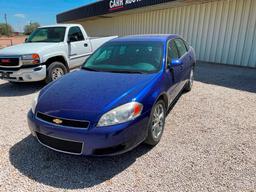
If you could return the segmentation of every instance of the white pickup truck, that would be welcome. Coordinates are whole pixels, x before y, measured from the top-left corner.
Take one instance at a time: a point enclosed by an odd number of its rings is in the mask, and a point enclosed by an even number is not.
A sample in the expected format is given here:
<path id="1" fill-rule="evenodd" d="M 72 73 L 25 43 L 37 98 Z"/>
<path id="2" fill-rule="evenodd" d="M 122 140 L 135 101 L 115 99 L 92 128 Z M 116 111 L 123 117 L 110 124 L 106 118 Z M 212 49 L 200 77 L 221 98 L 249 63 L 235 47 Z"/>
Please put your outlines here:
<path id="1" fill-rule="evenodd" d="M 77 24 L 56 24 L 58 25 L 45 26 L 37 29 L 26 39 L 25 43 L 5 48 L 0 50 L 0 78 L 12 82 L 26 82 L 41 81 L 43 80 L 48 83 L 61 77 L 71 69 L 81 66 L 88 57 L 99 47 L 106 42 L 116 37 L 116 36 L 97 38 L 88 37 L 87 34 L 82 26 Z"/>

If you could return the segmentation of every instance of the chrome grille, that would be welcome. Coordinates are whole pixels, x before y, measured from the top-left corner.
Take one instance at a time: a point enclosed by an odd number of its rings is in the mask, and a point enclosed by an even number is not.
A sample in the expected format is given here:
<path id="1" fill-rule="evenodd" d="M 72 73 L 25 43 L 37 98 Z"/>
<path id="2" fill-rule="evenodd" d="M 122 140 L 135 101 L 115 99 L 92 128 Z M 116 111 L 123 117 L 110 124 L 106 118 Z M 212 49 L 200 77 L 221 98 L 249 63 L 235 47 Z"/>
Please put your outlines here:
<path id="1" fill-rule="evenodd" d="M 85 121 L 69 119 L 57 117 L 52 116 L 39 112 L 37 114 L 37 118 L 50 123 L 58 125 L 70 127 L 77 128 L 88 128 L 90 123 L 88 122 L 90 121 Z"/>
<path id="2" fill-rule="evenodd" d="M 0 57 L 0 67 L 19 67 L 20 65 L 20 58 L 18 57 Z"/>

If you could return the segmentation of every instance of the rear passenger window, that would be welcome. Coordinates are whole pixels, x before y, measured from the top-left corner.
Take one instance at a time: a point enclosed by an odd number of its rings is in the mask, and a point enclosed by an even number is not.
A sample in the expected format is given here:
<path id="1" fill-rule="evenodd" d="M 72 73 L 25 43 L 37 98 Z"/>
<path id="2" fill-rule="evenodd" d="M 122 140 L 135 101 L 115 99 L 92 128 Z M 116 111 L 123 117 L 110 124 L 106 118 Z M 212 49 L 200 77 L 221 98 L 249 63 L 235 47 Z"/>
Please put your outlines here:
<path id="1" fill-rule="evenodd" d="M 168 63 L 170 63 L 172 59 L 178 59 L 179 58 L 179 54 L 176 46 L 174 42 L 175 41 L 171 41 L 169 44 L 168 53 Z"/>
<path id="2" fill-rule="evenodd" d="M 179 51 L 180 57 L 184 55 L 187 51 L 187 49 L 183 41 L 184 40 L 178 39 L 173 40 L 175 41 L 178 51 Z"/>

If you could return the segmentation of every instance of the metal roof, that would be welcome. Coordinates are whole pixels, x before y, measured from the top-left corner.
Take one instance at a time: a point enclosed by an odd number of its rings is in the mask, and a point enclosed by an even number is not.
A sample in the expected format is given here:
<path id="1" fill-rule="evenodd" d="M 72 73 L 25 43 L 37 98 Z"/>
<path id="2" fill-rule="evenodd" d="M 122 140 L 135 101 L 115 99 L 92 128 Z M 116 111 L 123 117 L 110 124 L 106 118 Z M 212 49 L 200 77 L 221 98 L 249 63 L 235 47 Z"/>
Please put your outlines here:
<path id="1" fill-rule="evenodd" d="M 57 20 L 57 23 L 59 23 L 71 21 L 81 19 L 83 19 L 96 16 L 113 13 L 125 11 L 143 7 L 155 5 L 165 3 L 167 3 L 176 0 L 103 0 L 91 4 L 74 9 L 61 13 L 56 16 Z"/>

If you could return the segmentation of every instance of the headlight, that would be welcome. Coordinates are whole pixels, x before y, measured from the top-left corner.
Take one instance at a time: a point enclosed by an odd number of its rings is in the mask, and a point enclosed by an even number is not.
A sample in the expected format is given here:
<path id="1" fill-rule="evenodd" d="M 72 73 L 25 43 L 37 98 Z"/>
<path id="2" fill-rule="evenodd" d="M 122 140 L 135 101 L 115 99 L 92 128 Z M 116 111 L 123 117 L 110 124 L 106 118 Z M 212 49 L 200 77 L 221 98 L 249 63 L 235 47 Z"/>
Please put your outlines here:
<path id="1" fill-rule="evenodd" d="M 108 126 L 123 123 L 134 119 L 138 117 L 141 113 L 143 109 L 143 105 L 137 102 L 132 102 L 120 106 L 104 114 L 100 119 L 98 123 L 97 127 Z"/>
<path id="2" fill-rule="evenodd" d="M 39 94 L 38 92 L 34 99 L 32 103 L 32 105 L 31 109 L 34 114 L 35 114 L 35 109 L 37 105 Z"/>
<path id="3" fill-rule="evenodd" d="M 22 64 L 26 65 L 39 64 L 40 62 L 40 58 L 38 54 L 30 54 L 26 55 L 22 55 L 21 60 L 22 60 Z"/>

